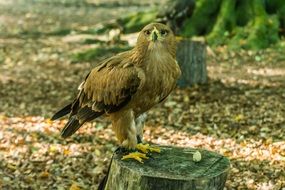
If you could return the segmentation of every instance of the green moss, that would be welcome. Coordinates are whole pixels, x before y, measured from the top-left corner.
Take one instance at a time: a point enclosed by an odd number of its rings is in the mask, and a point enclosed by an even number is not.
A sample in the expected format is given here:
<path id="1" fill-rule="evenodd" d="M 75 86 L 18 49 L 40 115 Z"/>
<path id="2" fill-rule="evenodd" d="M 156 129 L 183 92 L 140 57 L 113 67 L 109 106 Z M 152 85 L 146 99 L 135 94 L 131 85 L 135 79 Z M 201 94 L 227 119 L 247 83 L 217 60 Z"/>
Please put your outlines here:
<path id="1" fill-rule="evenodd" d="M 72 30 L 70 29 L 57 29 L 59 30 L 55 30 L 50 32 L 44 32 L 36 30 L 26 30 L 19 32 L 19 35 L 26 37 L 34 38 L 38 38 L 42 36 L 64 36 L 70 34 Z"/>
<path id="2" fill-rule="evenodd" d="M 277 13 L 279 20 L 281 31 L 280 29 L 280 34 L 284 36 L 285 36 L 285 1 L 283 1 L 281 2 L 284 4 L 280 5 L 280 7 L 277 12 Z"/>
<path id="3" fill-rule="evenodd" d="M 27 31 L 29 30 L 25 30 L 20 32 L 19 33 L 20 37 L 21 36 L 33 38 L 37 38 L 43 35 L 43 33 L 39 31 L 35 30 L 31 30 Z"/>
<path id="4" fill-rule="evenodd" d="M 120 25 L 122 28 L 124 33 L 131 33 L 140 31 L 144 26 L 152 22 L 154 22 L 157 14 L 157 10 L 149 10 L 151 11 L 133 13 L 123 17 L 117 19 L 116 23 L 107 23 L 103 25 L 96 28 L 91 28 L 85 31 L 80 32 L 82 33 L 89 34 L 103 34 L 110 30 L 111 29 L 118 28 Z"/>
<path id="5" fill-rule="evenodd" d="M 230 48 L 235 49 L 241 48 L 248 49 L 261 49 L 266 48 L 270 45 L 275 43 L 278 42 L 279 38 L 278 33 L 279 24 L 278 19 L 276 15 L 265 17 L 268 19 L 260 20 L 260 18 L 255 22 L 251 21 L 246 27 L 236 27 L 233 33 L 234 33 L 234 37 L 233 38 L 229 40 L 228 44 Z"/>
<path id="6" fill-rule="evenodd" d="M 192 16 L 184 22 L 182 29 L 181 35 L 185 37 L 190 37 L 195 36 L 204 35 L 210 32 L 212 28 L 216 18 L 217 14 L 219 8 L 220 0 L 199 0 L 197 1 L 196 2 L 196 6 Z"/>
<path id="7" fill-rule="evenodd" d="M 81 52 L 74 54 L 71 55 L 72 62 L 74 63 L 87 61 L 91 61 L 100 57 L 110 54 L 114 54 L 125 51 L 130 49 L 130 47 L 128 46 L 115 46 L 111 47 L 101 47 L 89 49 L 83 52 Z"/>
<path id="8" fill-rule="evenodd" d="M 250 20 L 251 19 L 254 17 L 254 13 L 251 7 L 251 0 L 238 0 L 236 6 L 235 10 L 236 20 L 236 25 L 239 26 L 246 26 Z M 234 13 L 233 11 L 232 15 Z"/>
<path id="9" fill-rule="evenodd" d="M 121 160 L 122 154 L 115 154 L 114 159 L 118 161 L 122 167 L 130 168 L 134 172 L 138 172 L 142 175 L 147 176 L 161 176 L 178 179 L 187 179 L 212 178 L 226 172 L 229 168 L 230 164 L 229 160 L 225 157 L 216 153 L 201 149 L 184 148 L 172 147 L 165 147 L 161 147 L 161 153 L 157 154 L 157 153 L 150 154 L 152 159 L 146 160 L 143 165 L 133 160 Z M 197 162 L 193 161 L 193 153 L 197 151 L 201 153 L 202 157 L 201 161 Z"/>
<path id="10" fill-rule="evenodd" d="M 146 25 L 152 22 L 154 22 L 157 14 L 157 10 L 150 10 L 152 11 L 144 12 L 140 12 L 128 15 L 125 17 L 118 19 L 118 23 L 123 26 L 123 32 L 126 33 L 130 33 L 139 31 Z"/>
<path id="11" fill-rule="evenodd" d="M 97 28 L 90 27 L 92 28 L 88 28 L 88 30 L 81 31 L 81 33 L 86 34 L 95 34 L 93 35 L 99 34 L 103 34 L 112 29 L 117 27 L 116 24 L 112 23 L 106 23 L 106 24 L 98 26 L 95 27 Z"/>
<path id="12" fill-rule="evenodd" d="M 252 30 L 249 34 L 249 36 L 247 40 L 246 48 L 253 49 L 259 49 L 268 47 L 270 44 L 275 43 L 279 40 L 278 31 L 279 27 L 279 23 L 277 17 L 275 16 L 268 16 L 265 10 L 264 4 L 259 0 L 253 0 L 252 3 L 253 10 L 255 14 L 255 18 L 251 21 L 250 25 Z"/>
<path id="13" fill-rule="evenodd" d="M 60 29 L 58 30 L 57 30 L 47 33 L 47 35 L 56 36 L 64 36 L 69 34 L 73 31 L 70 29 Z"/>
<path id="14" fill-rule="evenodd" d="M 268 16 L 265 11 L 263 2 L 259 0 L 250 1 L 242 0 L 238 2 L 237 6 L 233 1 L 223 0 L 221 6 L 217 20 L 215 24 L 211 33 L 207 37 L 209 44 L 214 45 L 219 45 L 228 44 L 235 49 L 241 47 L 248 49 L 259 49 L 268 47 L 269 45 L 278 41 L 279 40 L 278 33 L 278 20 L 276 16 Z M 241 17 L 240 9 L 247 10 L 245 16 Z M 240 23 L 237 25 L 244 25 L 247 21 L 247 23 L 243 28 L 236 26 L 236 22 Z M 239 16 L 236 20 L 235 16 Z M 243 21 L 239 21 L 240 17 Z M 238 14 L 234 14 L 236 11 Z M 248 19 L 251 17 L 251 20 Z"/>
<path id="15" fill-rule="evenodd" d="M 229 45 L 229 47 L 235 49 L 239 48 L 252 49 L 260 49 L 265 48 L 272 44 L 276 43 L 280 40 L 280 36 L 285 35 L 285 0 L 279 0 L 266 1 L 258 0 L 197 0 L 195 9 L 192 16 L 186 20 L 182 28 L 182 36 L 187 37 L 206 35 L 207 41 L 210 45 Z"/>
<path id="16" fill-rule="evenodd" d="M 228 46 L 232 49 L 239 49 L 240 47 L 244 47 L 246 42 L 246 38 L 248 37 L 249 33 L 249 31 L 242 27 L 240 27 L 236 26 L 232 32 L 233 37 L 232 38 L 228 40 Z"/>
<path id="17" fill-rule="evenodd" d="M 85 39 L 83 43 L 84 44 L 104 44 L 107 42 L 97 39 Z"/>
<path id="18" fill-rule="evenodd" d="M 265 1 L 266 5 L 266 11 L 271 14 L 273 14 L 277 12 L 279 10 L 281 9 L 279 8 L 284 8 L 285 4 L 285 1 L 283 0 L 267 0 L 269 1 Z"/>
<path id="19" fill-rule="evenodd" d="M 225 42 L 228 37 L 230 32 L 235 26 L 235 14 L 233 14 L 233 13 L 235 9 L 235 4 L 236 2 L 232 0 L 223 0 L 221 4 L 221 7 L 215 24 L 213 28 L 211 33 L 207 36 L 207 39 L 210 44 L 219 45 L 225 44 Z"/>

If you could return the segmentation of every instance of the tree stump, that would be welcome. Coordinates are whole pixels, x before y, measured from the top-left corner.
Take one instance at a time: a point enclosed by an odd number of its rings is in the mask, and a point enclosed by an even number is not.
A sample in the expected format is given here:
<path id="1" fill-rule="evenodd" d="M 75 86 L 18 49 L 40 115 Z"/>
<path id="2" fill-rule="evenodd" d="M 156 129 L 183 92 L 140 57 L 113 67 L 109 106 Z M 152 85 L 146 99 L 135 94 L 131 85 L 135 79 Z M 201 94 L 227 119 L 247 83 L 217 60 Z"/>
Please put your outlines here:
<path id="1" fill-rule="evenodd" d="M 170 147 L 161 147 L 161 153 L 153 153 L 150 159 L 146 160 L 143 164 L 133 160 L 121 160 L 122 154 L 114 153 L 106 183 L 105 190 L 223 190 L 230 166 L 229 160 L 225 157 L 216 153 L 200 149 L 199 150 L 203 158 L 198 162 L 194 162 L 192 158 L 193 157 L 193 153 L 199 149 L 186 148 Z"/>
<path id="2" fill-rule="evenodd" d="M 206 46 L 204 42 L 198 41 L 192 41 L 187 39 L 183 39 L 178 43 L 177 54 L 177 60 L 182 72 L 182 74 L 178 82 L 178 86 L 183 87 L 190 87 L 196 84 L 205 84 L 207 81 L 206 55 Z"/>

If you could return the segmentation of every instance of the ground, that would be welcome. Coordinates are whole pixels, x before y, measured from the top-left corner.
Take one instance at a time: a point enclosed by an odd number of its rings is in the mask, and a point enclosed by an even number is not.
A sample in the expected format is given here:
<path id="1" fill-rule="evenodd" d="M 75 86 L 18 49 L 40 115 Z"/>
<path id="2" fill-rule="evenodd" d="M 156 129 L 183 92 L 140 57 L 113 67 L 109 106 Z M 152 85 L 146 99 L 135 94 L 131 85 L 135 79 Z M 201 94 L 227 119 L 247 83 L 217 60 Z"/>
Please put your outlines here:
<path id="1" fill-rule="evenodd" d="M 125 12 L 146 8 L 147 3 L 139 5 L 131 1 L 111 1 L 99 1 L 89 8 L 85 5 L 63 4 L 68 1 L 59 0 L 48 3 L 43 0 L 37 2 L 16 0 L 12 1 L 0 0 L 0 141 L 0 188 L 9 189 L 95 189 L 106 171 L 112 152 L 118 146 L 108 122 L 101 119 L 86 125 L 70 139 L 64 140 L 59 137 L 59 133 L 66 120 L 51 122 L 49 119 L 56 110 L 73 99 L 78 85 L 95 63 L 109 54 L 96 58 L 93 62 L 72 63 L 72 53 L 95 46 L 81 42 L 85 35 L 77 32 L 91 28 L 101 21 L 112 19 Z M 202 86 L 197 86 L 187 89 L 176 89 L 166 102 L 149 112 L 144 135 L 145 140 L 154 143 L 181 146 L 199 147 L 215 151 L 229 157 L 232 165 L 225 189 L 245 189 L 276 190 L 285 188 L 285 86 L 285 42 L 265 50 L 259 51 L 228 51 L 226 47 L 208 49 L 208 66 L 209 84 Z"/>

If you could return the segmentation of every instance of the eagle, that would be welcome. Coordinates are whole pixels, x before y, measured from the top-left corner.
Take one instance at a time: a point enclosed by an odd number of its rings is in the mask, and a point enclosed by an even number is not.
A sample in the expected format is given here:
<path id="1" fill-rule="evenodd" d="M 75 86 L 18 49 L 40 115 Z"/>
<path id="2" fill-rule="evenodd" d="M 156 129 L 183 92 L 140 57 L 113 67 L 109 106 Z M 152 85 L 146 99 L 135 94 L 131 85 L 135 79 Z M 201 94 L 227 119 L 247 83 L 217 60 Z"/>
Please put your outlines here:
<path id="1" fill-rule="evenodd" d="M 90 71 L 78 88 L 78 94 L 74 101 L 63 108 L 53 115 L 52 120 L 55 120 L 69 114 L 69 119 L 62 130 L 60 135 L 65 139 L 76 132 L 84 123 L 89 122 L 100 116 L 105 116 L 111 121 L 113 130 L 121 146 L 128 150 L 140 150 L 141 152 L 132 152 L 122 159 L 133 158 L 141 162 L 142 158 L 147 158 L 145 154 L 150 151 L 154 151 L 159 152 L 159 150 L 151 147 L 147 144 L 142 144 L 143 132 L 145 113 L 154 106 L 160 103 L 167 98 L 167 97 L 176 86 L 177 79 L 182 74 L 176 60 L 176 42 L 175 35 L 168 26 L 160 23 L 152 23 L 145 26 L 139 33 L 136 44 L 133 49 L 120 53 L 102 61 Z"/>

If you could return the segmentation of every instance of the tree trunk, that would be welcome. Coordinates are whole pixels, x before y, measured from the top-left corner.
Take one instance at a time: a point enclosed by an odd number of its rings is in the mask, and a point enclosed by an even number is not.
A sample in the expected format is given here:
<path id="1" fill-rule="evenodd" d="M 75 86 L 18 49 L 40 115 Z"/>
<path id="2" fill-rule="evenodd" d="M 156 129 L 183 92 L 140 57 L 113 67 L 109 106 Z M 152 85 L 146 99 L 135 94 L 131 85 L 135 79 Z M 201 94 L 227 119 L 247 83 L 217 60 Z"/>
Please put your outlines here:
<path id="1" fill-rule="evenodd" d="M 206 46 L 204 42 L 198 41 L 192 41 L 185 39 L 181 40 L 178 44 L 177 53 L 177 60 L 182 72 L 182 75 L 179 80 L 178 83 L 179 86 L 182 87 L 192 86 L 196 84 L 205 84 L 207 81 L 206 57 Z"/>
<path id="2" fill-rule="evenodd" d="M 181 29 L 181 33 L 180 34 L 185 37 L 188 37 L 205 35 L 211 31 L 215 22 L 216 17 L 212 15 L 214 15 L 219 11 L 220 1 L 221 0 L 197 0 L 199 1 L 195 1 L 196 5 L 193 13 L 190 17 L 185 19 L 184 23 Z M 181 0 L 179 0 L 180 3 Z"/>
<path id="3" fill-rule="evenodd" d="M 150 159 L 146 160 L 143 164 L 133 160 L 121 160 L 122 155 L 118 153 L 114 153 L 106 183 L 105 190 L 223 190 L 229 169 L 230 165 L 229 160 L 225 157 L 216 153 L 205 150 L 199 150 L 203 158 L 198 162 L 193 162 L 193 153 L 198 149 L 171 147 L 161 147 L 161 153 L 152 154 Z"/>

